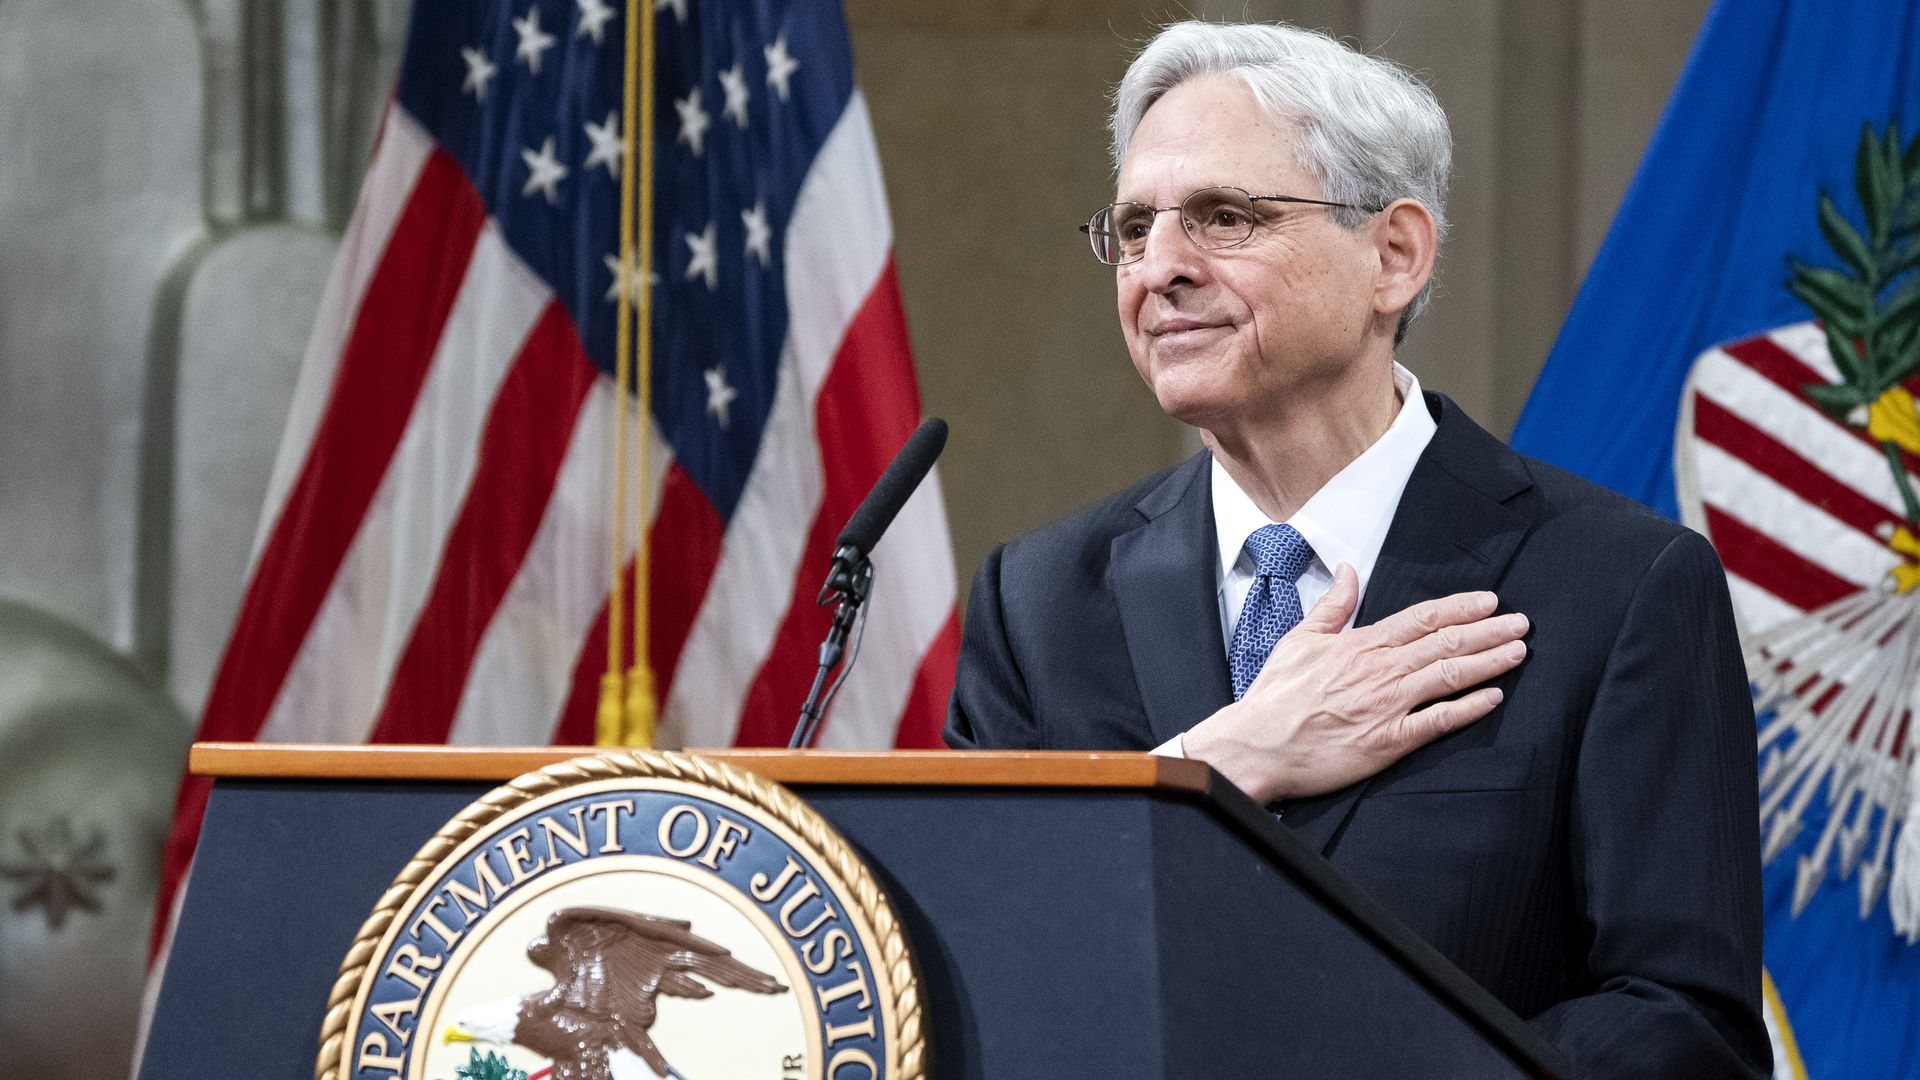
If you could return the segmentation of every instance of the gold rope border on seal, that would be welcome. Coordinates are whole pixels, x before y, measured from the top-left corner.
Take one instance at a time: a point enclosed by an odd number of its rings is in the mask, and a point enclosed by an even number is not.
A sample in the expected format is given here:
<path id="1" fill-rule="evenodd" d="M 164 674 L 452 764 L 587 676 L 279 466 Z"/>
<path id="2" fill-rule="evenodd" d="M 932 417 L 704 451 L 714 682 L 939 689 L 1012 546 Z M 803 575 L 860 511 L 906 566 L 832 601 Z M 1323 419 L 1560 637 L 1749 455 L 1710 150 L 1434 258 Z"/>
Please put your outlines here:
<path id="1" fill-rule="evenodd" d="M 842 835 L 788 789 L 742 769 L 696 755 L 667 751 L 638 750 L 625 753 L 602 753 L 573 758 L 518 777 L 468 805 L 419 850 L 383 894 L 347 952 L 329 996 L 315 1071 L 315 1080 L 345 1080 L 352 1074 L 342 1067 L 351 1010 L 372 955 L 406 901 L 445 858 L 482 827 L 529 802 L 571 785 L 620 778 L 663 778 L 707 785 L 749 802 L 795 833 L 849 886 L 855 907 L 874 929 L 899 1025 L 898 1080 L 925 1080 L 925 1049 L 916 973 L 900 924 L 878 883 Z"/>

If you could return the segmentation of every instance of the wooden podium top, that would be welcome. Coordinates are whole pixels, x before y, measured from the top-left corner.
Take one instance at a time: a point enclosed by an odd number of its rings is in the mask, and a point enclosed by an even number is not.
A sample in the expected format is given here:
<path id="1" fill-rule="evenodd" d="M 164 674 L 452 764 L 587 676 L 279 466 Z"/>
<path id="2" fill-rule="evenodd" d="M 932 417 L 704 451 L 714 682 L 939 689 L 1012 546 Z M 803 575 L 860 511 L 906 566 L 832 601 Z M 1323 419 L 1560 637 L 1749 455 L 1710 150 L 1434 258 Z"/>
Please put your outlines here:
<path id="1" fill-rule="evenodd" d="M 766 749 L 695 749 L 687 751 L 746 769 L 780 784 L 800 785 L 1144 788 L 1201 793 L 1207 791 L 1209 770 L 1203 762 L 1132 752 L 1009 751 L 797 751 Z M 193 774 L 222 778 L 347 779 L 473 781 L 504 781 L 553 763 L 602 750 L 595 747 L 476 747 L 377 745 L 320 745 L 204 742 L 192 745 L 188 767 Z"/>

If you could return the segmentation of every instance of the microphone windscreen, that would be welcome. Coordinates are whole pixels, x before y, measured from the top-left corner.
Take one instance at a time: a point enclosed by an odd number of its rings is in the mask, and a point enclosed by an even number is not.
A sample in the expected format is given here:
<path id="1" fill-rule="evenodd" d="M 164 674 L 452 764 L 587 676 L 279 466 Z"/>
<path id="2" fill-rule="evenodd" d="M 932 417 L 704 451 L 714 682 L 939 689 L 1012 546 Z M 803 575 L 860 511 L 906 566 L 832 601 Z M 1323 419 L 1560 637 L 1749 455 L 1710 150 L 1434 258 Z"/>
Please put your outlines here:
<path id="1" fill-rule="evenodd" d="M 836 549 L 851 546 L 862 556 L 869 555 L 894 518 L 933 466 L 947 441 L 948 427 L 943 419 L 929 417 L 919 425 L 876 482 L 866 498 L 851 516 L 836 543 Z"/>

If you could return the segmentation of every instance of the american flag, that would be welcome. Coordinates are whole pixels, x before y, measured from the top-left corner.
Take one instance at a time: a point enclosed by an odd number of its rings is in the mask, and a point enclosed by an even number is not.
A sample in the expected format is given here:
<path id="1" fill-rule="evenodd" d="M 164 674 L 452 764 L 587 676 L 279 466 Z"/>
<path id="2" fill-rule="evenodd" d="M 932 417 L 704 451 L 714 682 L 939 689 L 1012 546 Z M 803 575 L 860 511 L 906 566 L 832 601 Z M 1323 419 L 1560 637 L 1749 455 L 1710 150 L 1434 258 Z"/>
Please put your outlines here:
<path id="1" fill-rule="evenodd" d="M 813 603 L 840 527 L 920 418 L 879 164 L 838 0 L 641 0 L 623 10 L 603 0 L 417 0 L 399 82 L 317 319 L 268 493 L 245 597 L 198 732 L 200 740 L 590 744 L 605 658 L 615 409 L 633 406 L 612 381 L 620 290 L 652 290 L 648 505 L 650 638 L 662 746 L 783 745 L 809 684 L 828 615 Z M 935 746 L 958 643 L 953 565 L 936 477 L 928 479 L 873 554 L 878 576 L 862 654 L 819 735 L 824 746 Z M 656 28 L 653 267 L 623 265 L 619 237 L 627 13 L 647 12 Z M 205 804 L 207 783 L 184 783 L 165 862 L 155 948 L 163 956 Z"/>

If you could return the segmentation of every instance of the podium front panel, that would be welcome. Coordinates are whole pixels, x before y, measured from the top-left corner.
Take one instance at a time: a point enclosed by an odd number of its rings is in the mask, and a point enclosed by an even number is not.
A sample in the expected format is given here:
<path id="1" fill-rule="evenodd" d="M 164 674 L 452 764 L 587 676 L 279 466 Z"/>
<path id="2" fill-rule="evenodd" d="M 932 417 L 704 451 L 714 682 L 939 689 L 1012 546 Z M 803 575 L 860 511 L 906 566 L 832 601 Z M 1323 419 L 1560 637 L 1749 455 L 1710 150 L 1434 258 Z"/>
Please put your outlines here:
<path id="1" fill-rule="evenodd" d="M 934 1080 L 1039 1077 L 1171 1077 L 1400 1076 L 1493 1078 L 1544 1074 L 1510 1060 L 1469 1018 L 1406 973 L 1405 965 L 1305 887 L 1214 803 L 1191 794 L 1134 790 L 823 785 L 795 789 L 854 844 L 890 894 L 918 961 Z M 311 1076 L 329 989 L 355 933 L 402 866 L 449 819 L 494 785 L 475 782 L 222 779 L 213 791 L 141 1073 L 143 1080 L 239 1076 L 304 1080 Z"/>

